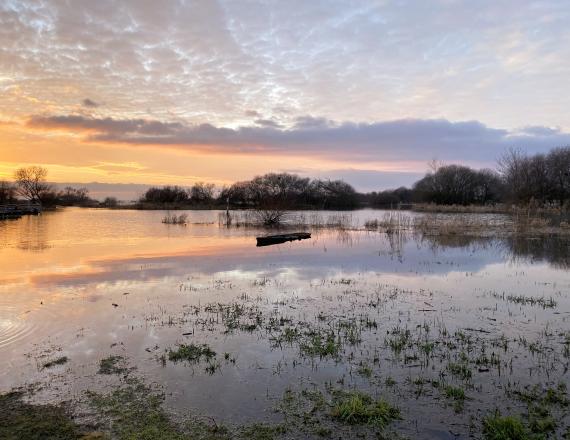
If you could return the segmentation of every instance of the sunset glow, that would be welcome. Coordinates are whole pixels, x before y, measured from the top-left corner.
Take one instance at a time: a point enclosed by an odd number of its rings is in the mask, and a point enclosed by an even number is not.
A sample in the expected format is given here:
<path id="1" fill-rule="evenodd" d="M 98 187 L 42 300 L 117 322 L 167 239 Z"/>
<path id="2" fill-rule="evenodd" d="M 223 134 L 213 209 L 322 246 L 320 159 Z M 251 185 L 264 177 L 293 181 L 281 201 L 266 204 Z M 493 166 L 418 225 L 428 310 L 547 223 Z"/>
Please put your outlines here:
<path id="1" fill-rule="evenodd" d="M 570 143 L 567 94 L 559 92 L 570 87 L 570 34 L 566 25 L 570 12 L 567 2 L 524 3 L 516 9 L 493 2 L 467 4 L 444 1 L 429 7 L 422 2 L 364 2 L 355 8 L 352 2 L 300 2 L 295 6 L 278 2 L 253 2 L 242 8 L 237 2 L 168 2 L 157 12 L 153 2 L 78 1 L 70 8 L 64 1 L 4 1 L 0 7 L 0 178 L 9 179 L 16 167 L 31 164 L 45 165 L 53 182 L 192 185 L 195 181 L 211 181 L 219 186 L 269 171 L 290 171 L 305 175 L 345 179 L 363 191 L 409 184 L 423 174 L 430 159 L 494 168 L 497 156 L 512 145 L 534 153 Z"/>

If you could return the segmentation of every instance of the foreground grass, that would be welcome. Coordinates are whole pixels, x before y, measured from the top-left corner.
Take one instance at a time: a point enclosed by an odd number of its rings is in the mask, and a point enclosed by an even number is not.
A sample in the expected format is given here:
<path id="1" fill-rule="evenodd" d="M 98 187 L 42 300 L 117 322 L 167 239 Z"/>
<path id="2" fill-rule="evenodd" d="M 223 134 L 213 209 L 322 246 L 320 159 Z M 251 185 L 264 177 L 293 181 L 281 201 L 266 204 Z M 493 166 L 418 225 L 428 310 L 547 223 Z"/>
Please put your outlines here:
<path id="1" fill-rule="evenodd" d="M 179 424 L 170 419 L 162 405 L 165 398 L 137 379 L 128 379 L 125 385 L 108 394 L 103 394 L 88 392 L 89 403 L 105 421 L 110 421 L 110 435 L 112 439 L 125 440 L 222 440 L 238 439 L 271 440 L 286 430 L 280 425 L 271 425 L 257 424 L 239 427 L 228 427 L 217 424 L 214 420 L 192 417 Z"/>
<path id="2" fill-rule="evenodd" d="M 183 423 L 175 423 L 168 415 L 163 407 L 163 397 L 137 379 L 128 378 L 125 384 L 109 394 L 86 392 L 90 409 L 95 410 L 95 417 L 102 429 L 94 431 L 76 423 L 69 412 L 63 406 L 49 405 L 33 405 L 23 401 L 23 393 L 13 392 L 0 396 L 0 439 L 5 440 L 150 440 L 228 440 L 233 439 L 272 440 L 287 431 L 282 425 L 267 425 L 258 423 L 246 426 L 228 427 L 216 424 L 214 420 L 191 417 Z"/>
<path id="3" fill-rule="evenodd" d="M 83 436 L 80 429 L 70 418 L 65 410 L 62 406 L 48 405 L 34 405 L 26 403 L 22 399 L 22 393 L 13 392 L 4 395 L 0 395 L 0 438 L 4 440 L 33 440 L 50 439 L 54 440 L 73 439 L 77 439 Z"/>
<path id="4" fill-rule="evenodd" d="M 484 419 L 484 435 L 486 440 L 526 440 L 537 439 L 540 437 L 535 437 L 528 429 L 518 416 L 501 416 L 497 413 Z"/>
<path id="5" fill-rule="evenodd" d="M 63 405 L 35 405 L 24 402 L 24 393 L 14 392 L 0 396 L 0 438 L 8 440 L 72 439 L 89 440 L 217 440 L 244 439 L 263 440 L 314 438 L 352 438 L 401 439 L 398 434 L 388 429 L 393 422 L 402 419 L 400 410 L 381 397 L 377 399 L 361 391 L 328 388 L 326 394 L 316 390 L 304 390 L 299 393 L 286 392 L 280 410 L 286 420 L 284 424 L 268 424 L 258 423 L 242 426 L 226 426 L 219 424 L 212 418 L 188 415 L 181 421 L 172 419 L 163 406 L 164 396 L 138 379 L 126 376 L 121 385 L 110 393 L 86 392 L 87 402 L 96 430 L 77 424 Z M 567 405 L 565 390 L 561 386 L 555 390 L 548 390 L 530 406 L 528 414 L 503 416 L 497 410 L 482 419 L 482 438 L 486 440 L 544 440 L 558 438 L 555 433 L 556 423 L 549 410 L 549 405 Z M 466 398 L 462 388 L 447 386 L 443 390 L 446 397 L 462 402 Z M 562 438 L 570 438 L 568 428 Z"/>
<path id="6" fill-rule="evenodd" d="M 547 407 L 541 406 L 534 406 L 529 408 L 529 414 L 523 419 L 518 416 L 501 416 L 498 411 L 483 419 L 483 432 L 485 440 L 543 440 L 557 438 L 555 435 L 556 423 Z M 563 438 L 569 438 L 570 427 Z"/>

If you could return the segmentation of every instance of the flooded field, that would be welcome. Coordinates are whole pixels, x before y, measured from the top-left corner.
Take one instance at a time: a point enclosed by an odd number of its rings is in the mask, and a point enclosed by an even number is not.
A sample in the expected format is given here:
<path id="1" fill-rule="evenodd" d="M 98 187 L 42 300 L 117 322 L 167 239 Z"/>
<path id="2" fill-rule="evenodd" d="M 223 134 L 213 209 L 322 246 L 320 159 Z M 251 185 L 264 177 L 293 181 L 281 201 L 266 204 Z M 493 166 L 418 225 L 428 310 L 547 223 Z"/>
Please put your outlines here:
<path id="1" fill-rule="evenodd" d="M 118 389 L 130 389 L 134 397 L 158 394 L 165 399 L 161 407 L 172 421 L 182 426 L 190 418 L 206 425 L 210 438 L 216 438 L 218 425 L 254 427 L 248 438 L 411 438 L 415 439 L 516 438 L 491 436 L 509 414 L 514 425 L 520 420 L 527 438 L 564 438 L 569 435 L 570 291 L 570 237 L 539 235 L 493 237 L 488 234 L 425 235 L 407 231 L 392 233 L 366 230 L 364 224 L 383 215 L 382 211 L 363 210 L 350 213 L 319 213 L 323 216 L 350 216 L 350 227 L 313 228 L 311 239 L 258 248 L 254 238 L 268 231 L 252 228 L 218 226 L 218 211 L 189 211 L 187 226 L 161 224 L 164 212 L 70 209 L 0 223 L 0 393 L 23 388 L 31 402 L 72 402 L 78 419 L 87 418 L 98 430 L 126 439 L 109 422 L 110 395 Z M 502 218 L 486 214 L 481 221 L 492 223 Z"/>

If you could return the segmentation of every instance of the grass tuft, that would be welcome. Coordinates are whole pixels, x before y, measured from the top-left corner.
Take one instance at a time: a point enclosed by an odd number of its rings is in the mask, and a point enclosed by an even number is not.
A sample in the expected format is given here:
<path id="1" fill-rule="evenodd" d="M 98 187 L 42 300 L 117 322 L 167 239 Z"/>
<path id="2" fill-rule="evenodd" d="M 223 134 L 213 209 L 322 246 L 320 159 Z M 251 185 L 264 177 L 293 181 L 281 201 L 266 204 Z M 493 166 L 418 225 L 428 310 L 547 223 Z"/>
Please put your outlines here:
<path id="1" fill-rule="evenodd" d="M 485 440 L 533 440 L 534 438 L 520 418 L 516 416 L 501 416 L 497 411 L 494 415 L 487 417 L 483 420 L 483 432 Z"/>
<path id="2" fill-rule="evenodd" d="M 393 421 L 401 418 L 399 409 L 393 406 L 384 399 L 375 400 L 368 395 L 357 391 L 342 393 L 333 407 L 331 413 L 332 417 L 346 424 L 363 424 L 376 426 L 380 428 L 384 428 Z"/>
<path id="3" fill-rule="evenodd" d="M 129 370 L 125 366 L 125 359 L 121 356 L 116 356 L 112 355 L 108 357 L 101 360 L 98 372 L 100 374 L 104 374 L 108 375 L 115 374 L 121 374 L 126 372 Z"/>
<path id="4" fill-rule="evenodd" d="M 194 362 L 199 362 L 203 358 L 208 360 L 216 356 L 216 352 L 215 352 L 206 344 L 198 345 L 192 344 L 188 345 L 184 344 L 179 345 L 177 350 L 169 350 L 168 355 L 168 360 L 175 362 L 185 361 Z"/>

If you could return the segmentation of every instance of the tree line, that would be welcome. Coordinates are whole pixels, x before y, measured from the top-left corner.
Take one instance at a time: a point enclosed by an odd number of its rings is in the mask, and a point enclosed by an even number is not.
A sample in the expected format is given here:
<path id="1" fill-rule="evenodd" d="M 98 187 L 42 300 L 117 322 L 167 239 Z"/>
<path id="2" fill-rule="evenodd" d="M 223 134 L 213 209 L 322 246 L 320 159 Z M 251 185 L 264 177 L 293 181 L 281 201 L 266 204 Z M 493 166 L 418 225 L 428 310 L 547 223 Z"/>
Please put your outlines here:
<path id="1" fill-rule="evenodd" d="M 411 186 L 377 192 L 359 193 L 349 184 L 341 180 L 310 179 L 287 173 L 270 173 L 223 188 L 216 194 L 213 185 L 198 183 L 189 190 L 174 186 L 149 189 L 140 199 L 141 203 L 212 205 L 236 208 L 296 209 L 351 209 L 359 207 L 393 207 L 418 203 L 431 203 L 439 205 L 490 205 L 503 204 L 526 205 L 531 204 L 565 206 L 570 202 L 570 147 L 559 147 L 545 154 L 528 155 L 521 150 L 513 149 L 507 151 L 499 158 L 496 169 L 474 169 L 465 165 L 453 164 L 446 165 L 433 161 L 426 175 Z"/>
<path id="2" fill-rule="evenodd" d="M 139 199 L 136 206 L 140 208 L 167 207 L 236 208 L 258 208 L 272 210 L 299 209 L 352 209 L 360 207 L 393 207 L 415 203 L 431 203 L 441 205 L 491 205 L 498 204 L 566 206 L 570 205 L 570 147 L 558 147 L 545 154 L 529 155 L 518 149 L 508 150 L 499 158 L 496 169 L 475 169 L 463 165 L 432 162 L 429 171 L 409 188 L 405 187 L 377 192 L 359 193 L 349 184 L 341 180 L 312 179 L 288 173 L 270 173 L 245 181 L 241 181 L 217 190 L 214 184 L 199 182 L 188 188 L 176 186 L 150 187 Z M 0 204 L 15 202 L 18 197 L 46 205 L 116 206 L 118 201 L 110 196 L 101 204 L 91 199 L 86 188 L 68 188 L 58 191 L 46 182 L 47 170 L 41 167 L 28 167 L 17 170 L 14 175 L 14 183 L 0 182 Z"/>
<path id="3" fill-rule="evenodd" d="M 497 170 L 485 169 L 477 170 L 466 166 L 453 164 L 445 165 L 434 162 L 430 165 L 430 171 L 410 188 L 402 187 L 397 189 L 371 193 L 364 196 L 370 206 L 384 206 L 414 203 L 432 203 L 440 205 L 486 205 L 502 203 L 506 204 L 568 207 L 570 203 L 570 146 L 556 148 L 545 154 L 530 155 L 519 149 L 509 149 L 498 159 Z"/>
<path id="4" fill-rule="evenodd" d="M 34 203 L 41 203 L 44 207 L 61 206 L 115 206 L 119 203 L 116 198 L 110 197 L 106 198 L 104 202 L 100 203 L 89 196 L 89 192 L 87 188 L 75 188 L 68 186 L 61 190 L 57 190 L 53 185 L 47 182 L 48 169 L 38 166 L 27 167 L 19 168 L 14 174 L 14 182 L 0 181 L 0 204 L 13 204 L 18 202 L 22 199 Z"/>
<path id="5" fill-rule="evenodd" d="M 359 195 L 352 186 L 341 180 L 331 180 L 311 179 L 288 173 L 269 173 L 250 180 L 237 182 L 216 192 L 213 184 L 197 183 L 187 190 L 178 186 L 153 187 L 146 191 L 139 201 L 142 206 L 152 204 L 167 204 L 171 205 L 186 204 L 201 206 L 214 206 L 244 209 L 252 208 L 275 209 L 353 209 L 359 206 Z"/>

